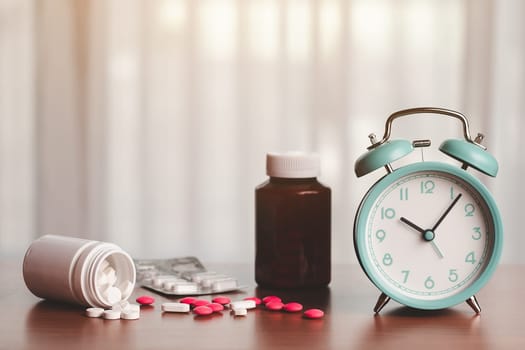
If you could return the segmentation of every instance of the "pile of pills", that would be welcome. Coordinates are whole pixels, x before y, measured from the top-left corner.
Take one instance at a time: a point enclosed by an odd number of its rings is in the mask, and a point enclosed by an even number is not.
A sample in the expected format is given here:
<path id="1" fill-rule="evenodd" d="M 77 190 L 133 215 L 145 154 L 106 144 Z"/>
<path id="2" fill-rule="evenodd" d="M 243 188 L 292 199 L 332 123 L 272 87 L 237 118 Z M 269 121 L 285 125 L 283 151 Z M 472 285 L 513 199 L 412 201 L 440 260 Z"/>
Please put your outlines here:
<path id="1" fill-rule="evenodd" d="M 118 281 L 115 268 L 106 260 L 101 262 L 101 266 L 97 273 L 96 280 L 96 287 L 100 292 L 101 297 L 111 305 L 117 304 L 130 295 L 134 287 L 133 282 L 128 280 L 123 281 L 117 284 Z"/>
<path id="2" fill-rule="evenodd" d="M 252 300 L 247 300 L 233 301 L 229 298 L 224 296 L 218 296 L 209 301 L 204 299 L 200 299 L 192 297 L 186 297 L 181 299 L 177 302 L 168 302 L 162 304 L 162 312 L 175 312 L 186 313 L 191 312 L 197 316 L 205 316 L 224 311 L 225 309 L 229 309 L 234 316 L 246 316 L 249 309 L 253 309 L 256 307 L 256 303 Z"/>
<path id="3" fill-rule="evenodd" d="M 249 310 L 255 309 L 259 306 L 270 311 L 281 311 L 289 313 L 297 313 L 303 311 L 303 305 L 297 302 L 293 302 L 283 303 L 282 299 L 276 296 L 268 296 L 262 299 L 255 297 L 247 297 L 241 300 L 232 301 L 231 299 L 225 296 L 217 296 L 211 300 L 201 299 L 194 297 L 185 297 L 176 302 L 166 302 L 161 305 L 162 312 L 169 313 L 192 313 L 196 316 L 207 316 L 229 310 L 234 317 L 240 317 L 247 316 Z M 88 317 L 99 317 L 110 320 L 121 319 L 131 320 L 140 318 L 140 308 L 139 304 L 143 306 L 153 305 L 155 301 L 153 297 L 145 295 L 136 299 L 137 304 L 131 304 L 126 301 L 121 301 L 114 305 L 108 311 L 101 308 L 89 308 L 85 310 Z M 318 319 L 324 317 L 324 312 L 319 309 L 309 309 L 303 312 L 303 317 L 307 319 Z"/>
<path id="4" fill-rule="evenodd" d="M 130 320 L 135 320 L 140 318 L 140 306 L 137 304 L 130 304 L 128 301 L 122 300 L 112 306 L 111 309 L 106 309 L 96 307 L 86 308 L 86 316 L 94 318 L 102 318 L 108 320 L 115 320 L 119 319 Z"/>

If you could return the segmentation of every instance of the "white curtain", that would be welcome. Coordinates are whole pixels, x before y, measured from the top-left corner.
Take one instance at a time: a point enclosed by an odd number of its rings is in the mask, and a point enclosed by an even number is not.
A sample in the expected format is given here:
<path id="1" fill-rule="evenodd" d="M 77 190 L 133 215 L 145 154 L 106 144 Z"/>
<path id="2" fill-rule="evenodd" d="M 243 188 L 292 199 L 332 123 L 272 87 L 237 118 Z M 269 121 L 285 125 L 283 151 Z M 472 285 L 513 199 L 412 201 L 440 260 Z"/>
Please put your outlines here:
<path id="1" fill-rule="evenodd" d="M 56 0 L 52 1 L 0 0 L 0 251 L 3 255 L 21 254 L 32 239 L 48 232 L 116 242 L 135 257 L 168 257 L 195 255 L 205 261 L 253 262 L 254 243 L 254 187 L 265 180 L 265 153 L 269 151 L 303 150 L 320 152 L 322 164 L 322 181 L 333 189 L 333 262 L 355 262 L 352 239 L 353 219 L 358 203 L 368 187 L 380 177 L 379 171 L 357 180 L 353 172 L 354 161 L 368 147 L 368 133 L 382 134 L 386 117 L 396 110 L 417 106 L 437 106 L 459 110 L 469 117 L 473 133 L 484 132 L 488 149 L 500 161 L 500 173 L 495 180 L 479 175 L 497 198 L 504 220 L 506 237 L 503 262 L 522 263 L 521 201 L 525 194 L 520 183 L 525 166 L 520 147 L 520 133 L 525 123 L 521 115 L 525 107 L 525 2 L 518 0 L 433 0 L 377 1 L 355 0 Z M 416 117 L 401 120 L 393 129 L 394 137 L 414 139 L 431 138 L 435 146 L 444 139 L 462 136 L 456 120 Z M 435 148 L 425 152 L 425 159 L 448 161 Z M 417 153 L 406 162 L 419 160 Z"/>

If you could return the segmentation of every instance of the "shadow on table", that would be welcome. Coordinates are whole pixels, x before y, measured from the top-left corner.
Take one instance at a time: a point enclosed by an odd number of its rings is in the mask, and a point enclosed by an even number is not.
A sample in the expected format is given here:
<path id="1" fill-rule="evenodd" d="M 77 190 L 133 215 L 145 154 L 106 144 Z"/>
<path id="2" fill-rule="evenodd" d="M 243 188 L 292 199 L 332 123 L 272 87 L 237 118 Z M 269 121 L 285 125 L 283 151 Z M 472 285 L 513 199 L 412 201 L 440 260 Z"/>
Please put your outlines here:
<path id="1" fill-rule="evenodd" d="M 441 349 L 445 347 L 482 350 L 487 348 L 484 339 L 484 332 L 482 328 L 482 316 L 469 311 L 466 312 L 458 307 L 439 310 L 420 310 L 403 306 L 385 310 L 373 316 L 361 336 L 360 343 L 364 348 L 420 347 L 427 349 Z"/>
<path id="2" fill-rule="evenodd" d="M 46 300 L 42 300 L 34 305 L 27 314 L 26 319 L 26 339 L 27 347 L 35 346 L 33 347 L 44 346 L 46 344 L 59 344 L 65 348 L 74 348 L 79 346 L 79 344 L 94 344 L 98 343 L 102 344 L 108 341 L 116 341 L 124 345 L 127 341 L 127 323 L 116 320 L 106 320 L 98 318 L 90 318 L 85 315 L 85 307 Z"/>

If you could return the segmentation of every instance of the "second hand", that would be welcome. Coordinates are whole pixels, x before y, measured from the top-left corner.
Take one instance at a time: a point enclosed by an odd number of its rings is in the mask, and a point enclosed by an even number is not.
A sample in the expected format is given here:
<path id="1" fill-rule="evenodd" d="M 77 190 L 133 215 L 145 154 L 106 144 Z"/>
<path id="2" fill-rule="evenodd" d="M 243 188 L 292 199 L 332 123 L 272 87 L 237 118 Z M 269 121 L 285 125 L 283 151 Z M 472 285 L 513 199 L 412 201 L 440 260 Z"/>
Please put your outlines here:
<path id="1" fill-rule="evenodd" d="M 423 239 L 431 244 L 432 246 L 439 258 L 444 258 L 444 255 L 434 241 L 435 235 L 433 231 L 434 230 L 425 230 L 420 227 L 404 217 L 400 217 L 400 221 L 406 224 L 417 231 L 421 233 Z"/>

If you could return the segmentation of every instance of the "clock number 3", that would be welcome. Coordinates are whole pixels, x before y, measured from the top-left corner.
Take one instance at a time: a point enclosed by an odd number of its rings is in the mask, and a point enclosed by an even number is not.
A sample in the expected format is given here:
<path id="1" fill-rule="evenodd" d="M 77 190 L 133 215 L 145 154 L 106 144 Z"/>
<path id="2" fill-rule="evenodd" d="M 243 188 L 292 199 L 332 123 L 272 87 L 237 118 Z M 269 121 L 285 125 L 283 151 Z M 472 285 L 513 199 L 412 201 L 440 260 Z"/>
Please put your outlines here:
<path id="1" fill-rule="evenodd" d="M 477 240 L 481 239 L 482 236 L 481 229 L 480 227 L 474 227 L 473 229 L 474 233 L 472 234 L 472 238 L 473 240 Z"/>

